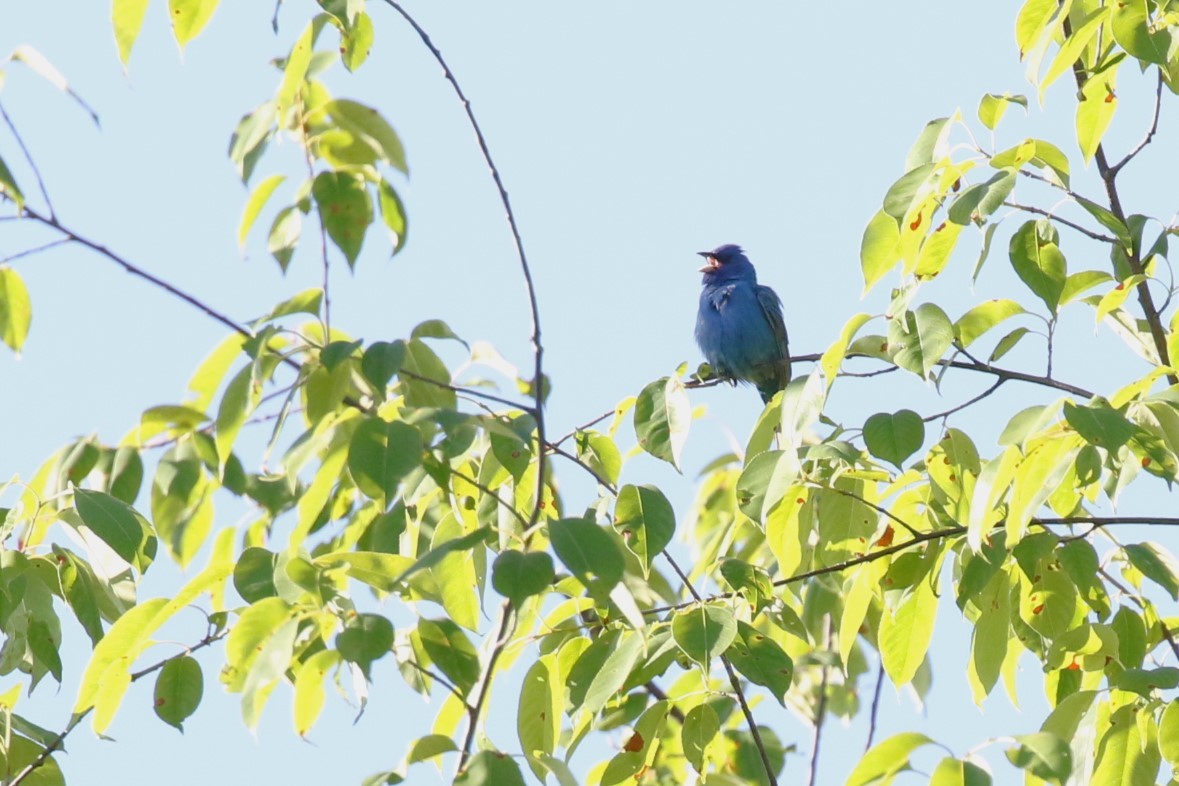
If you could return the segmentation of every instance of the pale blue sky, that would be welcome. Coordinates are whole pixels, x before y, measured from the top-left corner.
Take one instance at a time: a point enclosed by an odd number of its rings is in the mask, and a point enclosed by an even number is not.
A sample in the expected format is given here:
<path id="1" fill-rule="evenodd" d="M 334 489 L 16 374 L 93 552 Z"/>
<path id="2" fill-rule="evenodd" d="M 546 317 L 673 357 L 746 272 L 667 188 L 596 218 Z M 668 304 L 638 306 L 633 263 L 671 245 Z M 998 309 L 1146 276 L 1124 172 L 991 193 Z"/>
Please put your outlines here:
<path id="1" fill-rule="evenodd" d="M 691 337 L 699 283 L 697 250 L 738 241 L 784 301 L 794 351 L 821 352 L 855 311 L 884 309 L 888 281 L 862 303 L 858 253 L 862 228 L 901 169 L 906 151 L 926 121 L 960 109 L 971 119 L 982 92 L 1030 92 L 1012 38 L 1017 2 L 754 3 L 483 3 L 410 3 L 409 7 L 447 57 L 474 106 L 512 198 L 536 277 L 553 392 L 549 413 L 552 432 L 563 433 L 699 354 Z M 62 222 L 243 321 L 320 279 L 310 248 L 283 278 L 257 232 L 242 259 L 235 240 L 244 191 L 225 153 L 236 119 L 270 95 L 278 77 L 266 60 L 285 54 L 315 4 L 287 0 L 277 40 L 270 32 L 271 2 L 224 2 L 206 32 L 178 57 L 162 0 L 155 0 L 125 77 L 116 56 L 105 2 L 0 4 L 0 53 L 28 43 L 46 55 L 102 117 L 99 130 L 76 105 L 17 64 L 8 69 L 0 99 L 31 145 Z M 370 341 L 400 337 L 423 318 L 443 318 L 464 338 L 489 340 L 517 365 L 530 363 L 524 292 L 498 199 L 455 97 L 417 37 L 383 3 L 369 2 L 377 33 L 373 56 L 354 78 L 337 67 L 329 82 L 336 94 L 375 104 L 402 134 L 413 176 L 402 188 L 410 220 L 408 247 L 392 262 L 376 236 L 370 237 L 354 277 L 340 264 L 332 276 L 333 324 Z M 63 248 L 15 263 L 32 292 L 35 321 L 22 359 L 0 351 L 0 477 L 30 473 L 52 450 L 88 432 L 115 442 L 148 406 L 178 401 L 191 370 L 225 332 L 219 325 L 80 248 Z M 148 685 L 134 686 L 106 744 L 83 728 L 72 734 L 62 766 L 73 784 L 240 783 L 255 781 L 349 784 L 396 762 L 434 713 L 404 687 L 389 658 L 379 664 L 370 710 L 355 727 L 343 702 L 332 700 L 307 744 L 292 732 L 287 688 L 277 689 L 255 740 L 240 723 L 236 698 L 220 691 L 214 656 L 206 662 L 206 702 L 181 736 L 154 718 Z M 882 731 L 923 727 L 962 753 L 993 734 L 1033 731 L 1043 702 L 1027 690 L 1025 715 L 1014 715 L 1002 694 L 976 712 L 963 677 L 965 634 L 943 619 L 935 652 L 935 693 L 926 718 L 886 687 Z M 727 447 L 729 432 L 742 444 L 760 407 L 753 390 L 722 388 L 692 394 L 710 410 L 686 448 L 686 480 L 644 458 L 628 467 L 626 479 L 659 483 L 686 512 L 694 473 Z M 880 409 L 942 410 L 981 389 L 989 379 L 950 379 L 941 398 L 911 375 L 837 384 L 830 415 L 854 427 Z M 1057 373 L 1064 379 L 1108 392 L 1144 369 L 1134 361 L 1092 362 L 1096 350 L 1124 354 L 1105 330 L 1094 340 L 1091 314 L 1066 317 Z M 968 282 L 977 244 L 968 230 L 957 263 L 923 292 L 954 316 L 1017 285 L 1003 254 L 1013 219 L 1006 222 L 976 290 Z M 1033 134 L 1055 140 L 1071 155 L 1078 189 L 1100 196 L 1093 174 L 1083 173 L 1071 132 L 1073 101 L 1065 79 L 1026 117 L 1016 108 L 1000 128 L 1000 148 Z M 1164 105 L 1162 137 L 1124 176 L 1131 210 L 1171 217 L 1177 134 L 1167 133 L 1175 112 Z M 75 695 L 84 639 L 73 629 L 64 688 L 46 683 L 18 708 L 50 729 L 64 725 Z M 1126 66 L 1110 145 L 1119 152 L 1137 140 L 1148 122 L 1147 92 Z M 956 424 L 981 431 L 985 454 L 1010 411 L 1054 398 L 1038 390 L 1008 386 L 979 415 Z M 866 730 L 830 725 L 822 782 L 841 782 Z M 811 732 L 777 710 L 769 712 L 782 738 L 800 745 L 783 783 L 804 774 Z M 44 233 L 2 224 L 0 259 L 38 242 Z M 1103 252 L 1064 235 L 1072 269 L 1104 266 Z M 297 151 L 289 143 L 260 163 L 258 175 L 290 169 Z M 142 593 L 164 593 L 178 581 L 172 570 L 149 571 Z M 34 193 L 8 133 L 0 131 L 0 153 Z M 492 731 L 500 748 L 515 749 L 514 725 L 505 720 Z M 585 506 L 589 489 L 572 482 L 565 501 L 571 511 Z M 1031 351 L 1009 355 L 1011 366 L 1039 364 Z M 427 771 L 415 769 L 411 783 L 430 783 Z"/>

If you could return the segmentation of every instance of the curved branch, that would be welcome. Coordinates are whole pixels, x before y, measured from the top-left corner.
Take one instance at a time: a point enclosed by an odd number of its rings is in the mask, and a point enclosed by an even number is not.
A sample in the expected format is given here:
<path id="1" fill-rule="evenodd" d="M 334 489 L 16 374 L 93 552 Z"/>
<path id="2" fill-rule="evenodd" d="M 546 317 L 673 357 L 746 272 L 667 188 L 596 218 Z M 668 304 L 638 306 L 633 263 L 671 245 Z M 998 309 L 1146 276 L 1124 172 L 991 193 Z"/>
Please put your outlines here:
<path id="1" fill-rule="evenodd" d="M 1051 211 L 1036 207 L 1010 201 L 1004 201 L 1003 205 L 1016 210 L 1046 217 L 1057 223 L 1067 226 L 1092 239 L 1113 245 L 1119 245 L 1119 241 L 1114 237 L 1088 229 L 1082 225 L 1061 217 Z"/>
<path id="2" fill-rule="evenodd" d="M 442 69 L 445 79 L 449 82 L 460 101 L 500 196 L 515 246 L 526 290 L 531 320 L 531 340 L 534 358 L 534 377 L 532 381 L 534 398 L 534 415 L 537 425 L 537 441 L 542 455 L 546 439 L 543 405 L 545 390 L 543 371 L 543 349 L 538 301 L 532 276 L 515 216 L 499 171 L 494 162 L 484 135 L 467 98 L 449 65 L 420 24 L 395 0 L 383 0 L 410 25 Z M 543 502 L 546 479 L 545 463 L 541 454 L 538 462 L 536 500 L 530 519 L 532 526 L 538 521 Z"/>

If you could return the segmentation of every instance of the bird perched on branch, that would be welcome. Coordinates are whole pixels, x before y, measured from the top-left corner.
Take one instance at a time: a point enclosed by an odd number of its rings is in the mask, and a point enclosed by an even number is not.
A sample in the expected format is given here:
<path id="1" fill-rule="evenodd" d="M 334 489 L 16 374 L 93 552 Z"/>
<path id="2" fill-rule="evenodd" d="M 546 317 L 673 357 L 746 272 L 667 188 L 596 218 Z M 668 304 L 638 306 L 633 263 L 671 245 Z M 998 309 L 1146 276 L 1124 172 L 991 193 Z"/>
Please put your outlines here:
<path id="1" fill-rule="evenodd" d="M 703 273 L 703 288 L 700 299 L 695 335 L 698 345 L 717 376 L 732 382 L 747 382 L 756 386 L 766 403 L 790 381 L 791 369 L 787 333 L 783 317 L 781 300 L 771 288 L 757 283 L 756 271 L 740 246 L 726 243 L 712 250 L 698 253 L 706 259 L 706 265 L 699 270 Z"/>

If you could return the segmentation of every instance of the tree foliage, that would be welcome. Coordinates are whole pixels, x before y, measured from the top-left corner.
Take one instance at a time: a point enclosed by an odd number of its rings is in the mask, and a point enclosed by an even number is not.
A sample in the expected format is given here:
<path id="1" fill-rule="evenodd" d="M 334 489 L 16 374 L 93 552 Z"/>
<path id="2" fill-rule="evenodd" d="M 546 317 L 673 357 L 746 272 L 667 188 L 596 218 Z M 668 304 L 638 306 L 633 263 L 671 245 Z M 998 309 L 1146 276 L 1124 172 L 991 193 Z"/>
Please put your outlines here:
<path id="1" fill-rule="evenodd" d="M 310 734 L 333 685 L 347 685 L 363 708 L 376 662 L 389 657 L 436 713 L 401 758 L 366 783 L 400 783 L 438 757 L 452 763 L 456 784 L 776 784 L 788 752 L 818 748 L 824 721 L 868 715 L 875 731 L 874 676 L 925 693 L 934 667 L 928 656 L 939 612 L 960 615 L 973 629 L 967 664 L 937 663 L 949 673 L 964 670 L 977 703 L 1003 686 L 1015 701 L 1019 665 L 1036 663 L 1051 707 L 1038 732 L 989 741 L 1007 759 L 947 751 L 928 776 L 934 785 L 1009 782 L 1016 768 L 1027 783 L 1151 784 L 1179 763 L 1179 616 L 1179 560 L 1157 540 L 1123 539 L 1124 524 L 1165 527 L 1179 518 L 1105 513 L 1173 482 L 1179 469 L 1179 380 L 1167 218 L 1133 212 L 1118 177 L 1156 137 L 1161 103 L 1179 90 L 1179 4 L 1165 0 L 1028 0 L 1017 14 L 1016 43 L 1038 97 L 1059 78 L 1076 82 L 1075 140 L 1022 139 L 995 146 L 1005 114 L 1030 102 L 1010 93 L 983 95 L 975 117 L 939 117 L 924 128 L 863 234 L 861 264 L 866 290 L 895 280 L 885 314 L 857 314 L 823 353 L 796 358 L 795 380 L 766 406 L 741 452 L 718 457 L 701 477 L 686 519 L 659 487 L 642 481 L 644 454 L 677 467 L 694 418 L 689 390 L 711 383 L 681 367 L 563 436 L 546 428 L 541 307 L 501 175 L 456 79 L 419 25 L 393 1 L 323 0 L 292 48 L 279 54 L 277 86 L 232 128 L 229 156 L 249 190 L 236 238 L 264 232 L 273 258 L 286 272 L 306 231 L 322 233 L 321 265 L 355 264 L 366 242 L 398 252 L 407 241 L 406 207 L 398 194 L 408 157 L 392 124 L 374 105 L 330 94 L 323 73 L 363 68 L 378 24 L 411 24 L 463 102 L 510 219 L 530 302 L 534 368 L 506 373 L 496 389 L 463 382 L 438 351 L 445 342 L 487 359 L 436 319 L 393 341 L 356 338 L 332 320 L 324 287 L 308 288 L 249 324 L 227 317 L 75 230 L 52 210 L 47 194 L 0 159 L 0 192 L 9 217 L 102 256 L 221 322 L 230 333 L 195 369 L 186 400 L 149 408 L 120 442 L 81 438 L 6 485 L 0 553 L 0 673 L 25 675 L 0 701 L 5 783 L 65 783 L 54 754 L 84 720 L 100 735 L 109 729 L 132 681 L 154 679 L 154 713 L 178 729 L 200 706 L 207 674 L 191 652 L 215 645 L 223 655 L 222 688 L 240 696 L 244 726 L 254 729 L 275 689 L 292 691 L 295 733 Z M 848 424 L 827 398 L 852 363 L 911 374 L 896 386 L 977 377 L 990 383 L 977 397 L 936 415 L 901 409 Z M 1051 375 L 1053 339 L 1063 313 L 1087 312 L 1144 362 L 1145 372 L 1092 392 Z M 921 288 L 952 265 L 972 264 L 975 279 L 1006 257 L 1020 285 L 953 318 Z M 1141 71 L 1158 86 L 1141 143 L 1112 160 L 1102 141 L 1118 106 L 1118 71 Z M 839 775 L 852 784 L 888 784 L 937 739 L 906 731 L 879 742 Z M 1037 402 L 1010 415 L 995 447 L 949 423 L 1003 386 L 1025 385 Z M 78 690 L 72 716 L 58 733 L 37 727 L 16 710 L 18 694 L 48 678 Z M 0 266 L 0 340 L 19 353 L 30 329 L 32 306 L 17 265 Z M 183 651 L 162 656 L 157 632 L 190 603 L 205 608 L 208 628 Z M 141 597 L 139 580 L 161 558 L 186 566 L 205 553 L 206 565 L 166 597 Z M 175 39 L 181 48 L 213 21 L 218 0 L 169 0 Z M 148 2 L 114 0 L 111 19 L 119 58 L 129 64 Z M 491 688 L 517 662 L 524 676 L 496 696 L 515 709 L 516 730 L 484 729 Z M 76 618 L 93 650 L 81 675 L 63 671 L 62 616 Z M 578 779 L 569 760 L 588 738 L 621 730 L 619 749 Z M 813 743 L 787 739 L 758 713 L 777 703 L 816 727 Z M 1000 365 L 1008 351 L 1039 339 L 1048 372 Z M 9 56 L 69 92 L 64 76 L 25 46 Z M 279 138 L 301 150 L 306 166 L 275 170 L 266 152 Z M 1095 166 L 1105 193 L 1072 191 L 1075 164 Z M 247 502 L 252 519 L 236 528 L 218 518 L 220 499 Z M 593 480 L 590 499 L 565 499 L 558 489 L 567 472 Z M 12 141 L 0 154 L 37 171 L 8 116 Z M 692 549 L 689 569 L 667 550 L 677 537 Z"/>

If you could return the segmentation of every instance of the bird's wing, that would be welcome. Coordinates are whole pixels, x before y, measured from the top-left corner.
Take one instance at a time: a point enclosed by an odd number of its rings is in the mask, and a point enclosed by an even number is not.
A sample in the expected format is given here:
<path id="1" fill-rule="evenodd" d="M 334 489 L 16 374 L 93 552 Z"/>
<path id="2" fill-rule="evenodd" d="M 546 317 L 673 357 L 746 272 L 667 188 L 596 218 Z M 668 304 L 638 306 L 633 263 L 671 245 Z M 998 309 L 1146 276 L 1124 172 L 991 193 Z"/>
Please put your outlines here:
<path id="1" fill-rule="evenodd" d="M 769 286 L 757 286 L 756 291 L 756 297 L 763 313 L 772 330 L 776 340 L 778 352 L 782 362 L 778 370 L 780 383 L 783 387 L 790 380 L 790 359 L 787 332 L 783 317 L 781 300 Z"/>

